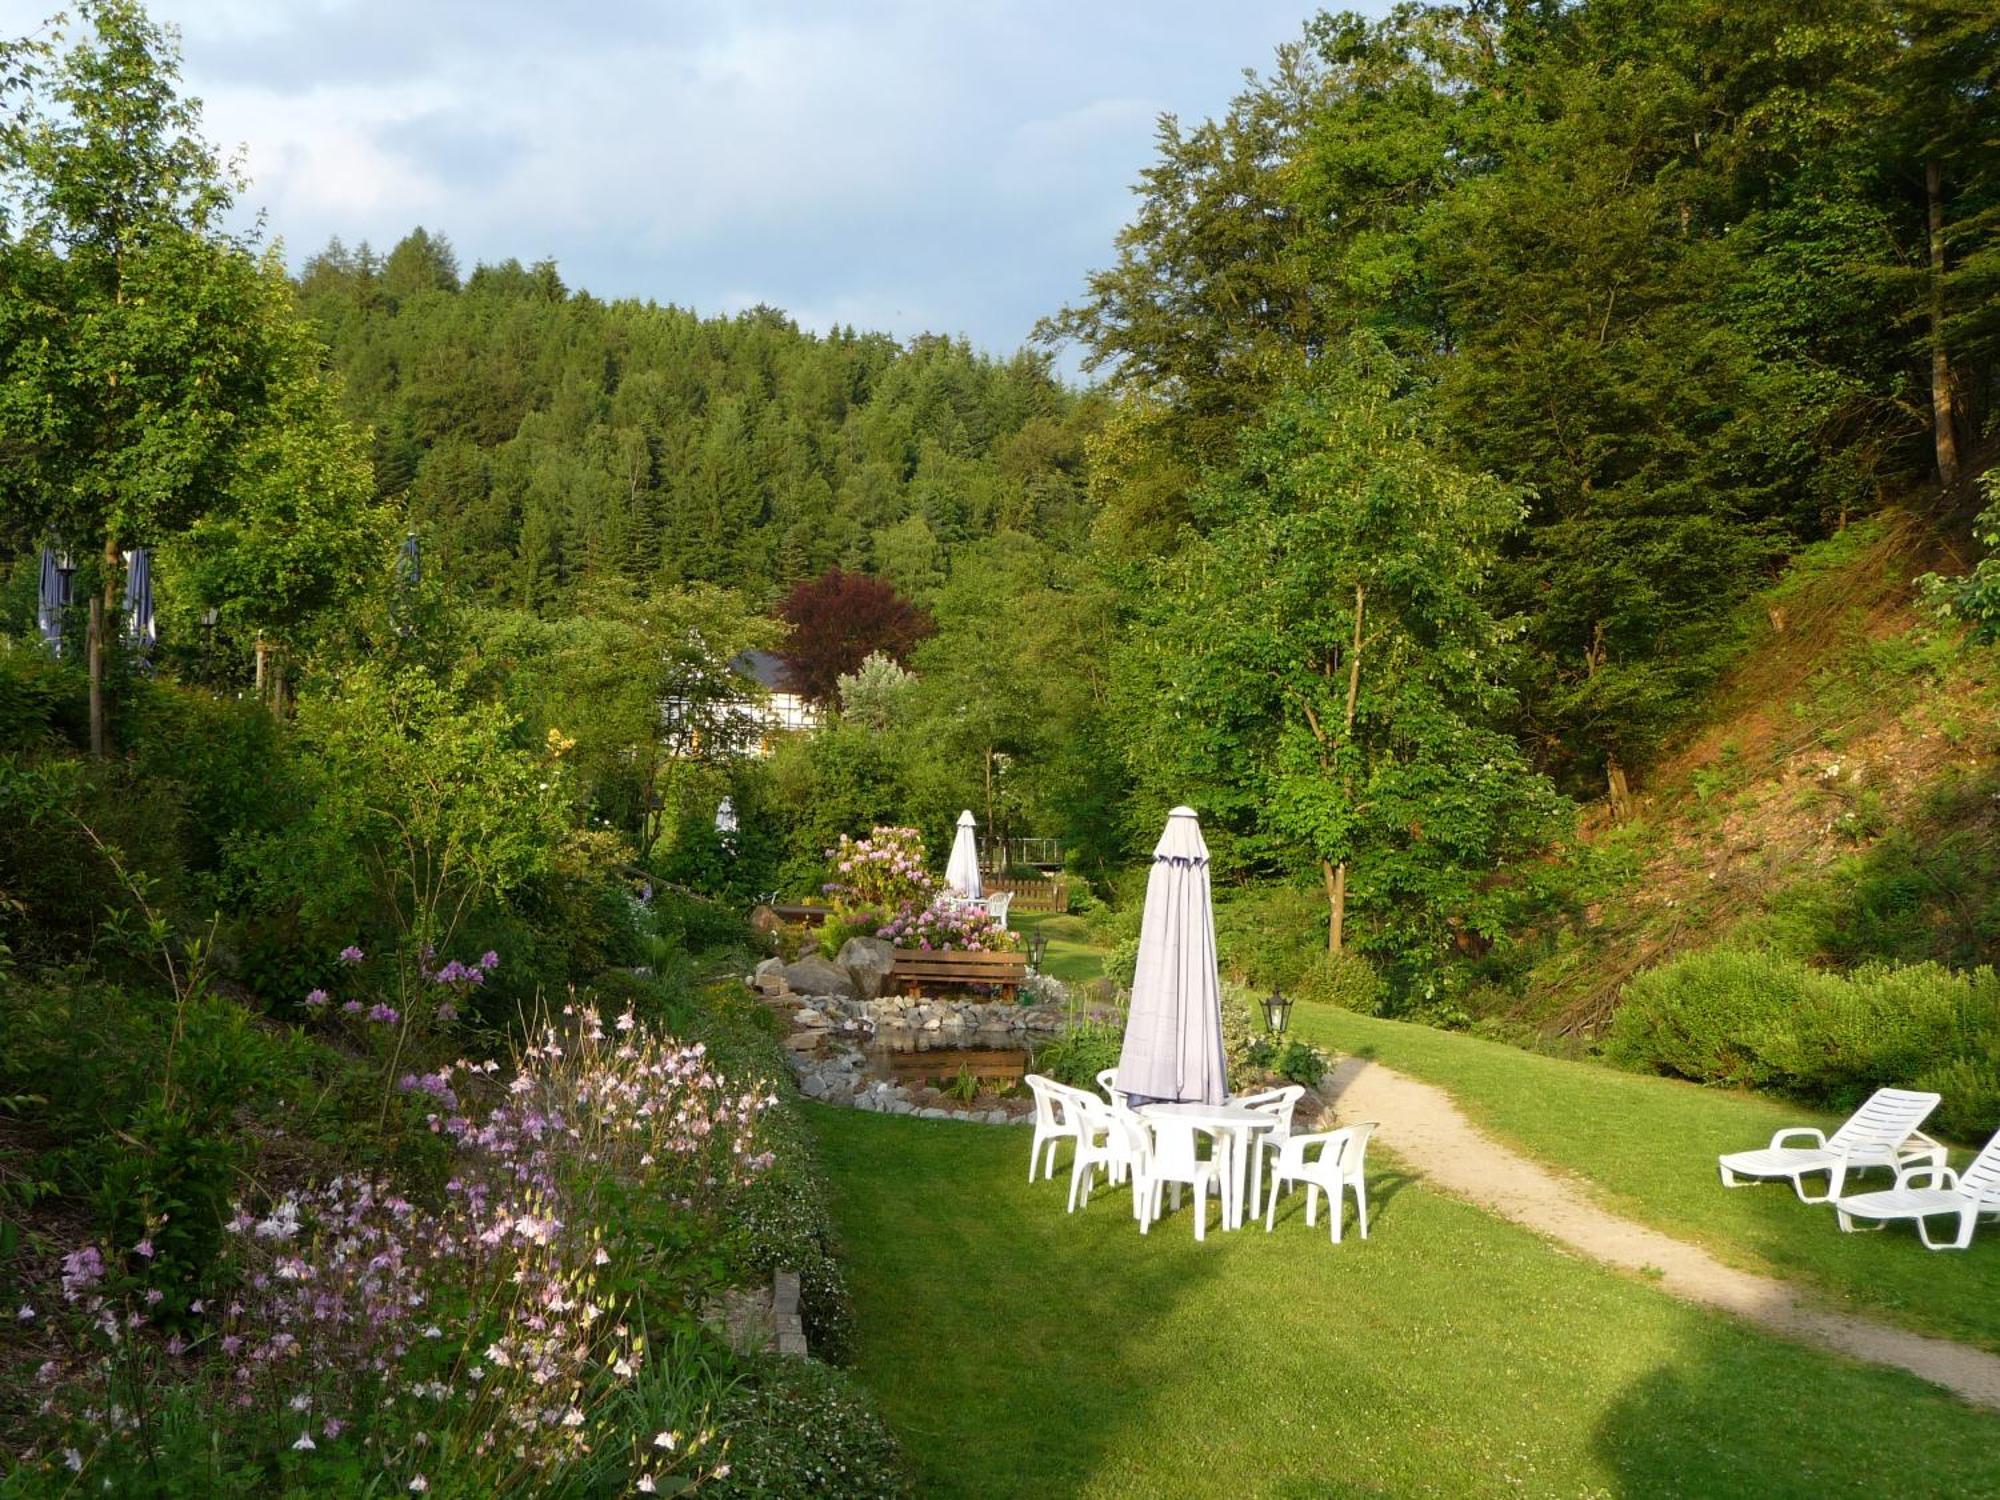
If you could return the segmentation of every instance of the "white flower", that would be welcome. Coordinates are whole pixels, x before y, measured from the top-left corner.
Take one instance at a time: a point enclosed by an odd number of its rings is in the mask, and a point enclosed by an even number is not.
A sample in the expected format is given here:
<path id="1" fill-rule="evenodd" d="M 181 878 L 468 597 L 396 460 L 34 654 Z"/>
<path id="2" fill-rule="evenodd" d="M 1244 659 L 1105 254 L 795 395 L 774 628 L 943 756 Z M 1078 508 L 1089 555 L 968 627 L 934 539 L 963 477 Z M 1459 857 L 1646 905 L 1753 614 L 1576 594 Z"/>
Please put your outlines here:
<path id="1" fill-rule="evenodd" d="M 82 1456 L 77 1448 L 66 1448 L 63 1453 L 63 1459 L 65 1466 L 73 1472 L 80 1471 L 83 1465 Z"/>
<path id="2" fill-rule="evenodd" d="M 411 1493 L 424 1493 L 428 1491 L 429 1487 L 428 1481 L 423 1474 L 419 1473 L 410 1481 L 408 1488 Z"/>
<path id="3" fill-rule="evenodd" d="M 310 1435 L 309 1431 L 302 1431 L 298 1439 L 291 1445 L 294 1450 L 301 1451 L 311 1451 L 316 1449 L 316 1444 Z"/>
<path id="4" fill-rule="evenodd" d="M 16 1316 L 18 1320 L 23 1322 L 32 1321 L 36 1316 L 35 1311 L 31 1305 L 24 1303 L 19 1306 Z"/>
<path id="5" fill-rule="evenodd" d="M 656 1485 L 651 1475 L 644 1475 L 638 1481 L 636 1487 L 639 1492 L 651 1494 L 656 1492 Z"/>
<path id="6" fill-rule="evenodd" d="M 653 1446 L 671 1451 L 677 1446 L 679 1439 L 678 1433 L 671 1431 L 661 1431 L 656 1435 Z"/>
<path id="7" fill-rule="evenodd" d="M 289 1399 L 289 1405 L 292 1410 L 302 1412 L 308 1410 L 311 1404 L 311 1399 L 309 1394 L 302 1392 L 296 1394 Z"/>

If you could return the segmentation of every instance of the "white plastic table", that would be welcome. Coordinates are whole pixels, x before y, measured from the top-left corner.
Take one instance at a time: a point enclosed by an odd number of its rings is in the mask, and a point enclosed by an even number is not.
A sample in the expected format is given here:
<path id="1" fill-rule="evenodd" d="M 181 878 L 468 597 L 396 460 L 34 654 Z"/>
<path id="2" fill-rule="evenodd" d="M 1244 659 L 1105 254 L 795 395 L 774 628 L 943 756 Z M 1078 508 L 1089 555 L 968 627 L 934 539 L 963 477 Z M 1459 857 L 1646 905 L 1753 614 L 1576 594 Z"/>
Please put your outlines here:
<path id="1" fill-rule="evenodd" d="M 1271 1114 L 1239 1104 L 1151 1103 L 1135 1111 L 1143 1118 L 1171 1118 L 1217 1134 L 1229 1142 L 1228 1174 L 1223 1197 L 1223 1229 L 1232 1230 L 1242 1226 L 1245 1173 L 1252 1140 L 1257 1130 L 1275 1128 L 1278 1122 Z"/>

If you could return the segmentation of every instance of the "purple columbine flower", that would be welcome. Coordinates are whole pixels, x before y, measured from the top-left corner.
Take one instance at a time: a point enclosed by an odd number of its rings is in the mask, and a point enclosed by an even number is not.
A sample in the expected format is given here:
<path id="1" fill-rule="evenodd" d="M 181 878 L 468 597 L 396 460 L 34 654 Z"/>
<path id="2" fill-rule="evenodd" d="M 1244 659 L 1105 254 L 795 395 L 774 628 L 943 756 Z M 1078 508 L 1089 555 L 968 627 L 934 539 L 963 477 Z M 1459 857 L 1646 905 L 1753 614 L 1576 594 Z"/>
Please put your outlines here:
<path id="1" fill-rule="evenodd" d="M 350 999 L 341 1006 L 343 1013 L 351 1015 L 358 1015 L 362 1013 L 364 1008 L 360 1001 L 355 999 Z"/>
<path id="2" fill-rule="evenodd" d="M 308 993 L 303 1003 L 307 1008 L 318 1009 L 324 1007 L 329 1004 L 330 998 L 327 992 L 321 988 L 315 988 Z"/>
<path id="3" fill-rule="evenodd" d="M 482 955 L 479 961 L 479 967 L 484 970 L 489 971 L 496 969 L 500 961 L 497 951 L 489 950 Z"/>
<path id="4" fill-rule="evenodd" d="M 341 951 L 338 956 L 341 962 L 352 965 L 361 963 L 365 957 L 364 951 L 357 946 L 350 944 Z"/>
<path id="5" fill-rule="evenodd" d="M 400 1018 L 397 1010 L 385 1003 L 378 1003 L 368 1010 L 368 1020 L 384 1024 L 395 1024 Z"/>

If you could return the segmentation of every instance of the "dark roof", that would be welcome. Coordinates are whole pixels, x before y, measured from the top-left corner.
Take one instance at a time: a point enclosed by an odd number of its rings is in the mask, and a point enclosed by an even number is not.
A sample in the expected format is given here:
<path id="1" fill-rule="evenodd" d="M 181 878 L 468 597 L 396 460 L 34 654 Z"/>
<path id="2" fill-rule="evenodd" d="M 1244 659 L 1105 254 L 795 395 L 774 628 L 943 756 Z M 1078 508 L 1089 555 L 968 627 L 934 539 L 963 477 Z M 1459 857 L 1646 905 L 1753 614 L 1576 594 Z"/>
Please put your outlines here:
<path id="1" fill-rule="evenodd" d="M 774 654 L 758 650 L 750 650 L 740 654 L 729 663 L 733 670 L 756 681 L 768 691 L 781 692 L 793 692 L 790 669 L 782 659 Z"/>

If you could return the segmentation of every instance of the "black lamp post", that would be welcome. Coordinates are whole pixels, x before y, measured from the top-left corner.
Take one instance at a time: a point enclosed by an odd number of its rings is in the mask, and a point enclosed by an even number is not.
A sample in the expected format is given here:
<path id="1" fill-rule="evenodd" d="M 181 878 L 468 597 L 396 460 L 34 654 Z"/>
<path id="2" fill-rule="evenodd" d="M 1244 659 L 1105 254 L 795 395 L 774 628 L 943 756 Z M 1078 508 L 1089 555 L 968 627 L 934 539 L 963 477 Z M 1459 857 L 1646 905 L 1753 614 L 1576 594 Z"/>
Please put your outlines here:
<path id="1" fill-rule="evenodd" d="M 1030 969 L 1039 974 L 1048 948 L 1048 937 L 1040 932 L 1029 933 L 1027 943 Z"/>
<path id="2" fill-rule="evenodd" d="M 1280 990 L 1274 989 L 1273 993 L 1261 1002 L 1268 1031 L 1276 1036 L 1285 1032 L 1293 1002 L 1291 998 L 1284 996 Z"/>

